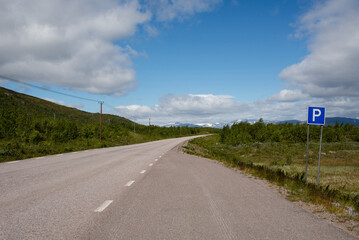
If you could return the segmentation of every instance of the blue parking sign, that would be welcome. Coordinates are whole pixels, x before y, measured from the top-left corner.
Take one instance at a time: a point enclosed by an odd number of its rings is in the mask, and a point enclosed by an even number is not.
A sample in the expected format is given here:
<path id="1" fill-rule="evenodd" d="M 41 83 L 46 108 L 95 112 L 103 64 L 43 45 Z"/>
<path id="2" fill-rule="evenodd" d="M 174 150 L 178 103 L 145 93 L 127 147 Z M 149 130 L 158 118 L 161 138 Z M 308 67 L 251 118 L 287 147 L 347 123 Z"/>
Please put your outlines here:
<path id="1" fill-rule="evenodd" d="M 308 107 L 308 115 L 307 124 L 318 125 L 325 125 L 325 108 L 323 107 Z"/>

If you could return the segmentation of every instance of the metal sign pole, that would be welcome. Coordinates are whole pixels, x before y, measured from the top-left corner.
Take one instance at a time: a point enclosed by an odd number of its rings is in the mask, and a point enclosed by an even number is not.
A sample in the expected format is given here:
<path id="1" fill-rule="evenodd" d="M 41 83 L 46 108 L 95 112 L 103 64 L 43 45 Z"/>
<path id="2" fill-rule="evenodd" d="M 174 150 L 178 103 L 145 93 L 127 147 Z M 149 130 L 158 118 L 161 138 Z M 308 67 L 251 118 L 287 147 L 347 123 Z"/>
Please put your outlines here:
<path id="1" fill-rule="evenodd" d="M 323 125 L 321 125 L 321 130 L 320 139 L 319 154 L 318 166 L 317 181 L 317 188 L 319 187 L 319 183 L 320 167 L 321 153 L 322 137 L 323 129 Z"/>
<path id="2" fill-rule="evenodd" d="M 309 140 L 309 132 L 310 128 L 308 123 L 307 125 L 307 139 L 306 154 L 306 161 L 305 176 L 305 183 L 307 183 L 307 177 L 308 161 L 308 156 Z"/>
<path id="3" fill-rule="evenodd" d="M 306 165 L 305 180 L 307 183 L 307 175 L 308 155 L 309 135 L 309 124 L 316 125 L 320 125 L 321 127 L 320 139 L 319 156 L 318 164 L 317 183 L 317 189 L 319 186 L 320 164 L 321 155 L 322 135 L 323 131 L 323 127 L 325 124 L 325 107 L 308 107 L 308 115 L 307 122 L 308 126 L 307 135 L 307 146 L 306 161 Z"/>

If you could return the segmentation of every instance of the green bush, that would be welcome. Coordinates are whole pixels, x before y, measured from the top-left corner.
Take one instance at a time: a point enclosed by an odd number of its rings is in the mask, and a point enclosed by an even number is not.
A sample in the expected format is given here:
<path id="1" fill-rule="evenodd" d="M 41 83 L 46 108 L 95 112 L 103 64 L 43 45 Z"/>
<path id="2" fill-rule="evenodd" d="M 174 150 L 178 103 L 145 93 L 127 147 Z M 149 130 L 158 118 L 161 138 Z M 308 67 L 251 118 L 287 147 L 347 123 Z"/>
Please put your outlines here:
<path id="1" fill-rule="evenodd" d="M 30 135 L 29 138 L 30 143 L 36 144 L 44 140 L 44 138 L 42 134 L 37 130 L 33 130 Z"/>

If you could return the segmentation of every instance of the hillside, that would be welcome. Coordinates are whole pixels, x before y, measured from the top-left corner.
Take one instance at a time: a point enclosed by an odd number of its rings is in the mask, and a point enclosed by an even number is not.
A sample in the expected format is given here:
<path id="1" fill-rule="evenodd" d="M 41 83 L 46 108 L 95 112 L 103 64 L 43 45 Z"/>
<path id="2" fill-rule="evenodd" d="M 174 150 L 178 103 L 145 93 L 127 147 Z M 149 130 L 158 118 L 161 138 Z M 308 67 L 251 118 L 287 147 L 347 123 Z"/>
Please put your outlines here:
<path id="1" fill-rule="evenodd" d="M 68 107 L 38 98 L 23 94 L 4 88 L 0 87 L 0 103 L 1 101 L 0 110 L 1 112 L 8 111 L 19 111 L 25 115 L 31 115 L 39 117 L 49 117 L 53 118 L 55 113 L 56 118 L 60 119 L 65 118 L 72 121 L 87 123 L 99 121 L 99 113 L 91 113 Z M 126 124 L 133 124 L 133 122 L 125 118 L 113 115 L 107 114 L 103 114 L 103 118 L 108 121 L 110 118 L 110 120 Z"/>

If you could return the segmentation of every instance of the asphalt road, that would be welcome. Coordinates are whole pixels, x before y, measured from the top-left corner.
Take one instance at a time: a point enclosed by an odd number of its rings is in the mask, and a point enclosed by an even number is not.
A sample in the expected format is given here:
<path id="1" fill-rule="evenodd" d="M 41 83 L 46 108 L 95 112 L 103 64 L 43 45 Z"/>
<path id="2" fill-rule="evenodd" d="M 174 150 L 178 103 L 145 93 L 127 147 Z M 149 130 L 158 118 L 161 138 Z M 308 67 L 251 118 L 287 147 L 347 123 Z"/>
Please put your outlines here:
<path id="1" fill-rule="evenodd" d="M 327 239 L 356 239 L 347 233 L 316 217 L 249 178 L 210 160 L 187 155 L 178 150 L 178 145 L 190 138 L 180 138 L 127 146 L 70 153 L 20 161 L 0 164 L 0 239 Z"/>

